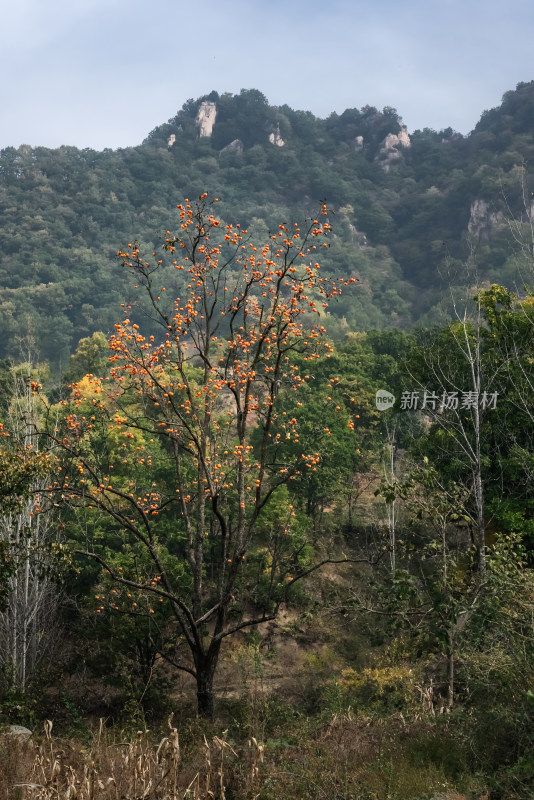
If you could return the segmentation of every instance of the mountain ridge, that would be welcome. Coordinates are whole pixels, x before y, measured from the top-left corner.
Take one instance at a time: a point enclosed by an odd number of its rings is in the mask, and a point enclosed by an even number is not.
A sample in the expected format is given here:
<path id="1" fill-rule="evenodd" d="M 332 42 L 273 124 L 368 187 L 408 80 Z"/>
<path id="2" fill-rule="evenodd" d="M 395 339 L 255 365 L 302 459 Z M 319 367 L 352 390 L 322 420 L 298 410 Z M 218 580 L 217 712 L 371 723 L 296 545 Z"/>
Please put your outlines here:
<path id="1" fill-rule="evenodd" d="M 149 248 L 157 241 L 156 232 L 175 224 L 174 208 L 181 199 L 208 191 L 222 198 L 221 212 L 228 221 L 239 221 L 261 237 L 283 220 L 299 220 L 313 213 L 318 201 L 325 198 L 334 212 L 335 237 L 324 268 L 359 275 L 360 291 L 333 307 L 330 322 L 333 335 L 376 327 L 409 327 L 416 322 L 438 321 L 444 316 L 442 276 L 465 273 L 465 263 L 475 253 L 481 280 L 511 284 L 517 280 L 519 252 L 512 242 L 507 221 L 512 218 L 525 226 L 530 210 L 524 207 L 524 191 L 532 177 L 528 166 L 534 154 L 534 81 L 505 93 L 501 106 L 483 113 L 474 130 L 466 137 L 448 128 L 438 132 L 426 128 L 408 134 L 396 109 L 367 106 L 320 119 L 309 112 L 271 105 L 259 90 L 242 90 L 239 95 L 211 93 L 185 103 L 173 118 L 152 130 L 139 146 L 99 151 L 64 146 L 54 150 L 24 145 L 0 150 L 0 356 L 15 355 L 19 337 L 38 330 L 43 357 L 56 362 L 73 350 L 78 339 L 99 329 L 110 331 L 130 290 L 114 259 L 118 248 L 135 236 Z M 203 103 L 215 105 L 208 135 L 201 135 Z"/>

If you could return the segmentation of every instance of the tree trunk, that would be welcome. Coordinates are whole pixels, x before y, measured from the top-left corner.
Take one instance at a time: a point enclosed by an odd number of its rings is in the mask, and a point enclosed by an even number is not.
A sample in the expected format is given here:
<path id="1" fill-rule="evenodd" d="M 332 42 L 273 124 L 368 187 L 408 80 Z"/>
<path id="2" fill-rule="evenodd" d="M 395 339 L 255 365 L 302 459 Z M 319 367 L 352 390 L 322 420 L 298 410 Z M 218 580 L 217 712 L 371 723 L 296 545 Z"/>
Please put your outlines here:
<path id="1" fill-rule="evenodd" d="M 454 647 L 453 634 L 449 630 L 448 636 L 447 659 L 447 677 L 448 687 L 447 710 L 451 712 L 454 702 L 454 666 L 455 668 L 454 659 Z"/>
<path id="2" fill-rule="evenodd" d="M 486 575 L 486 553 L 485 530 L 483 485 L 480 464 L 480 460 L 477 465 L 477 471 L 475 477 L 475 497 L 477 509 L 477 520 L 476 525 L 478 557 L 479 577 L 480 583 L 484 582 Z"/>
<path id="3" fill-rule="evenodd" d="M 202 655 L 196 659 L 197 695 L 197 716 L 213 720 L 214 716 L 214 703 L 213 682 L 219 655 L 220 643 L 215 650 Z"/>
<path id="4" fill-rule="evenodd" d="M 208 684 L 197 679 L 197 708 L 198 716 L 206 719 L 213 720 L 214 716 L 214 698 L 213 694 L 212 681 Z"/>

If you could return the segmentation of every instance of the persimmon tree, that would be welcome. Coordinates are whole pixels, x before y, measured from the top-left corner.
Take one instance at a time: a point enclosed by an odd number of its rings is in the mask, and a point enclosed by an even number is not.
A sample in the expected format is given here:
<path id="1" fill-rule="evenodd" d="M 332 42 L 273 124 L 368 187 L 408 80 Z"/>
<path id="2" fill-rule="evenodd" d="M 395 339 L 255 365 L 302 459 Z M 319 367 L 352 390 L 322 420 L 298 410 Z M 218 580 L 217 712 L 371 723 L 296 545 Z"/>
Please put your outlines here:
<path id="1" fill-rule="evenodd" d="M 273 619 L 293 583 L 334 558 L 324 550 L 313 562 L 305 533 L 284 486 L 309 470 L 319 470 L 322 443 L 331 433 L 318 414 L 313 449 L 299 449 L 298 395 L 313 378 L 314 365 L 331 351 L 320 318 L 327 299 L 356 279 L 323 280 L 316 258 L 330 231 L 326 205 L 304 230 L 282 224 L 262 248 L 254 244 L 240 225 L 224 224 L 214 213 L 214 203 L 203 194 L 196 203 L 179 204 L 177 233 L 166 232 L 160 253 L 144 256 L 135 242 L 119 252 L 119 259 L 135 280 L 135 289 L 144 294 L 147 332 L 141 330 L 141 307 L 129 306 L 110 339 L 110 372 L 103 380 L 89 375 L 73 387 L 71 399 L 64 401 L 64 423 L 51 434 L 58 447 L 58 479 L 48 490 L 78 510 L 87 532 L 85 555 L 101 563 L 113 588 L 97 611 L 103 613 L 109 608 L 150 617 L 155 638 L 172 617 L 177 633 L 172 647 L 162 653 L 167 660 L 196 679 L 199 714 L 213 716 L 213 681 L 223 640 L 237 632 Z M 184 278 L 179 296 L 174 299 L 168 289 L 178 277 Z M 105 536 L 97 521 L 103 513 L 113 525 Z M 283 405 L 289 395 L 291 414 Z"/>

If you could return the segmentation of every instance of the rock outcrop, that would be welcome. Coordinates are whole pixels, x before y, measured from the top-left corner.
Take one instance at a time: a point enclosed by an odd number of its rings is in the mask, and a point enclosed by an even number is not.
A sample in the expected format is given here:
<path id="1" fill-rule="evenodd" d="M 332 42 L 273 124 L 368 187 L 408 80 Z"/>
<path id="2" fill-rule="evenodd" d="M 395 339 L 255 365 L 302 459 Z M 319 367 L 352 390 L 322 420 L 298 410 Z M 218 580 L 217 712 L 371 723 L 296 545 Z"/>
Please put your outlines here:
<path id="1" fill-rule="evenodd" d="M 200 105 L 195 122 L 200 130 L 200 137 L 210 137 L 216 120 L 217 111 L 215 102 L 207 101 L 203 101 Z"/>
<path id="2" fill-rule="evenodd" d="M 385 171 L 389 171 L 391 165 L 403 157 L 403 151 L 411 147 L 411 141 L 405 126 L 401 124 L 400 129 L 398 134 L 390 133 L 386 136 L 382 143 L 376 159 Z"/>
<path id="3" fill-rule="evenodd" d="M 0 728 L 0 769 L 14 793 L 8 796 L 18 798 L 27 797 L 22 792 L 22 786 L 27 784 L 30 775 L 35 754 L 31 731 L 25 727 L 13 724 Z"/>
<path id="4" fill-rule="evenodd" d="M 284 147 L 285 143 L 280 134 L 280 128 L 278 124 L 275 130 L 269 134 L 269 142 L 279 147 Z"/>
<path id="5" fill-rule="evenodd" d="M 243 153 L 244 146 L 242 141 L 239 139 L 235 139 L 227 145 L 220 151 L 221 153 L 228 152 L 234 152 L 240 155 Z"/>
<path id="6" fill-rule="evenodd" d="M 32 735 L 32 731 L 25 727 L 20 725 L 8 725 L 0 730 L 0 736 L 4 737 L 8 737 L 18 739 L 22 741 L 28 741 Z"/>
<path id="7" fill-rule="evenodd" d="M 489 235 L 494 227 L 500 223 L 504 218 L 502 211 L 491 211 L 489 203 L 481 198 L 472 201 L 470 212 L 470 217 L 468 225 L 468 233 L 472 236 L 476 238 Z"/>

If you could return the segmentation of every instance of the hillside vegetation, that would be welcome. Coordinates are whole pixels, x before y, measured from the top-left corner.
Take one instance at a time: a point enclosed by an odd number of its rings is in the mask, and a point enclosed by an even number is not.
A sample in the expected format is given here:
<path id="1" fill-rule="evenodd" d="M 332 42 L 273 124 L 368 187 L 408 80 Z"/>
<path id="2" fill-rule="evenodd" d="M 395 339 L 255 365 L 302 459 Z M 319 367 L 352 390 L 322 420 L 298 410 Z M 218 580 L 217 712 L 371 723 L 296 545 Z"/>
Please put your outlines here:
<path id="1" fill-rule="evenodd" d="M 394 109 L 354 109 L 321 121 L 307 113 L 271 107 L 257 90 L 193 100 L 136 148 L 99 153 L 72 148 L 3 150 L 0 157 L 2 302 L 0 378 L 0 794 L 10 800 L 232 800 L 271 800 L 276 797 L 364 800 L 531 800 L 534 777 L 534 417 L 532 364 L 534 357 L 533 241 L 529 165 L 534 84 L 521 84 L 467 136 L 424 130 L 408 137 Z"/>

